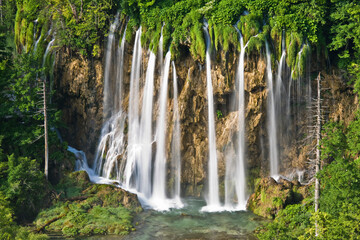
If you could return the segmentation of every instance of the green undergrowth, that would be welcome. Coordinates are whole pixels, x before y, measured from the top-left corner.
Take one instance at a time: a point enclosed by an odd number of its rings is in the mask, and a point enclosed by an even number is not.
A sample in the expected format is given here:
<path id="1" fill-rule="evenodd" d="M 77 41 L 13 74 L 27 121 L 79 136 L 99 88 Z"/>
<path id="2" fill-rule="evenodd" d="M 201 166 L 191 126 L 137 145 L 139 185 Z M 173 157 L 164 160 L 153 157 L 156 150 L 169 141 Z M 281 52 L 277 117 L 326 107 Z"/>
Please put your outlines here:
<path id="1" fill-rule="evenodd" d="M 86 235 L 113 234 L 125 235 L 135 230 L 132 224 L 133 217 L 136 212 L 141 211 L 141 207 L 135 195 L 130 195 L 124 191 L 113 186 L 107 185 L 99 185 L 90 183 L 87 173 L 83 171 L 79 171 L 70 174 L 61 180 L 59 184 L 55 187 L 57 194 L 56 198 L 52 207 L 45 209 L 39 213 L 35 221 L 36 228 L 49 232 L 61 232 L 65 237 L 70 237 Z"/>
<path id="2" fill-rule="evenodd" d="M 72 203 L 66 202 L 61 202 L 46 210 L 40 212 L 35 222 L 37 226 L 41 226 L 55 218 L 64 215 L 63 217 L 46 227 L 46 231 L 53 231 L 60 232 L 66 236 L 71 237 L 81 235 L 108 234 L 118 234 L 122 235 L 127 234 L 131 231 L 135 230 L 132 225 L 132 218 L 133 220 L 132 212 L 128 209 L 122 206 L 114 207 L 103 207 L 101 199 L 97 197 L 91 197 L 86 200 L 79 202 Z"/>
<path id="3" fill-rule="evenodd" d="M 360 113 L 355 113 L 355 119 L 346 126 L 341 122 L 328 122 L 323 127 L 321 145 L 321 159 L 323 163 L 322 169 L 317 176 L 320 182 L 320 189 L 319 208 L 318 212 L 314 213 L 314 189 L 310 189 L 311 196 L 305 199 L 299 204 L 289 205 L 284 209 L 279 211 L 274 220 L 274 221 L 257 230 L 257 236 L 260 240 L 283 239 L 360 239 L 360 197 L 359 193 L 360 183 L 360 153 Z M 315 222 L 318 226 L 318 236 L 315 238 Z M 295 193 L 299 193 L 300 188 L 295 190 Z M 277 204 L 278 200 L 274 198 L 274 203 Z"/>

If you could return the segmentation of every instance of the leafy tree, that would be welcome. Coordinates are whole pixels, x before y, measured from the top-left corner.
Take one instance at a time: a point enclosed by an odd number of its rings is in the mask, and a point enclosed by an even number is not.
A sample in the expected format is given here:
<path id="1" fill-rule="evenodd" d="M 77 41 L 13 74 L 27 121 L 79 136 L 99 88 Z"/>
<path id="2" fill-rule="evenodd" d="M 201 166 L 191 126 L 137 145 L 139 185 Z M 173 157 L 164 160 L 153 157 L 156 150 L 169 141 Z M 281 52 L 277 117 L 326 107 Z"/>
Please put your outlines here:
<path id="1" fill-rule="evenodd" d="M 24 218 L 29 218 L 33 217 L 43 202 L 47 189 L 47 185 L 45 181 L 44 174 L 40 171 L 38 163 L 36 161 L 26 157 L 16 157 L 13 155 L 8 156 L 8 175 L 6 196 L 7 196 L 15 210 L 15 214 L 19 217 Z"/>
<path id="2" fill-rule="evenodd" d="M 330 50 L 335 51 L 338 53 L 339 60 L 338 64 L 340 68 L 347 69 L 353 78 L 355 90 L 360 95 L 360 5 L 356 1 L 346 0 L 331 0 L 332 6 L 331 13 L 330 17 L 332 22 L 331 29 L 331 33 L 333 34 L 330 45 Z"/>
<path id="3" fill-rule="evenodd" d="M 14 233 L 14 227 L 15 225 L 13 221 L 13 212 L 9 205 L 10 205 L 8 200 L 6 198 L 0 190 L 0 239 L 8 240 L 13 239 Z"/>

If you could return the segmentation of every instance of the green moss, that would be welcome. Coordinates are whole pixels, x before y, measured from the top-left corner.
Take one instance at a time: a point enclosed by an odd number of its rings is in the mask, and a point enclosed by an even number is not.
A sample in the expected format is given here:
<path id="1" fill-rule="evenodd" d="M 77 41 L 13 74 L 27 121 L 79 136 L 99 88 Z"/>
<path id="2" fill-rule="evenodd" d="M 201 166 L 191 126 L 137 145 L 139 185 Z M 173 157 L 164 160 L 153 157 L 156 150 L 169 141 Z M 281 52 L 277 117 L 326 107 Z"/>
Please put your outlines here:
<path id="1" fill-rule="evenodd" d="M 20 32 L 19 41 L 22 46 L 25 46 L 26 42 L 26 34 L 27 26 L 28 24 L 26 19 L 22 19 L 21 21 L 20 28 Z"/>
<path id="2" fill-rule="evenodd" d="M 282 199 L 278 197 L 274 197 L 272 200 L 273 205 L 277 208 L 279 208 L 283 207 L 284 203 Z"/>
<path id="3" fill-rule="evenodd" d="M 247 42 L 248 42 L 251 37 L 256 35 L 260 32 L 262 24 L 263 18 L 259 13 L 250 13 L 250 14 L 242 16 L 241 16 L 239 24 L 242 27 L 238 29 L 240 29 L 244 39 L 245 44 Z"/>
<path id="4" fill-rule="evenodd" d="M 26 33 L 26 46 L 27 52 L 31 51 L 31 48 L 34 42 L 33 35 L 34 37 L 34 23 L 32 22 L 31 21 L 28 25 Z"/>
<path id="5" fill-rule="evenodd" d="M 260 198 L 261 196 L 261 201 L 262 203 L 266 203 L 267 202 L 267 198 L 266 193 L 264 189 L 261 189 Z"/>
<path id="6" fill-rule="evenodd" d="M 41 212 L 36 219 L 35 223 L 38 227 L 41 226 L 53 218 L 64 215 L 62 218 L 50 224 L 47 228 L 48 231 L 61 231 L 65 236 L 70 237 L 81 235 L 106 234 L 127 234 L 133 230 L 132 221 L 132 215 L 131 211 L 121 206 L 115 207 L 106 207 L 98 205 L 92 205 L 94 202 L 94 198 L 80 203 L 61 203 L 52 208 Z"/>
<path id="7" fill-rule="evenodd" d="M 19 48 L 20 46 L 20 41 L 21 25 L 21 12 L 19 9 L 16 13 L 15 24 L 14 28 L 15 34 L 15 39 L 16 47 Z"/>

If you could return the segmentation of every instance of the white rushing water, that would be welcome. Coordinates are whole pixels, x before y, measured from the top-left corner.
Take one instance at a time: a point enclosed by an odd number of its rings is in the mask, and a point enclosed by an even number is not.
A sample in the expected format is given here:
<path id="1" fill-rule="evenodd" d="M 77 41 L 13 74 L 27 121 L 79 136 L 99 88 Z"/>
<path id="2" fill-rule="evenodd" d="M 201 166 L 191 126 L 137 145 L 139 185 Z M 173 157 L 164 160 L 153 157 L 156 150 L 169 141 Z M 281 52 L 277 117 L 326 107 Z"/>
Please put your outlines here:
<path id="1" fill-rule="evenodd" d="M 138 191 L 142 193 L 145 198 L 150 198 L 151 194 L 152 186 L 151 187 L 152 151 L 153 138 L 152 129 L 153 105 L 154 79 L 154 75 L 156 59 L 156 55 L 150 51 L 150 55 L 146 75 L 146 80 L 143 93 L 143 98 L 141 118 L 140 127 L 140 139 L 139 137 L 141 148 L 141 158 L 137 164 L 139 177 L 139 187 Z"/>
<path id="2" fill-rule="evenodd" d="M 168 208 L 163 201 L 166 200 L 166 142 L 167 117 L 168 83 L 171 56 L 170 51 L 166 53 L 165 59 L 164 70 L 161 83 L 160 90 L 159 113 L 156 130 L 156 146 L 157 148 L 154 168 L 153 185 L 153 193 L 151 201 L 154 207 L 159 210 L 165 210 Z"/>
<path id="3" fill-rule="evenodd" d="M 128 123 L 128 136 L 127 159 L 124 175 L 125 180 L 124 185 L 127 189 L 134 187 L 131 183 L 131 178 L 134 172 L 135 164 L 140 156 L 141 152 L 141 146 L 139 146 L 139 100 L 140 96 L 139 91 L 139 85 L 141 62 L 142 53 L 141 42 L 141 26 L 136 32 L 134 48 L 133 53 L 131 74 L 130 77 L 130 89 L 129 100 Z"/>
<path id="4" fill-rule="evenodd" d="M 43 62 L 42 65 L 44 68 L 46 61 L 47 57 L 48 57 L 50 50 L 55 40 L 55 38 L 53 38 L 48 44 L 45 51 L 43 58 Z"/>
<path id="5" fill-rule="evenodd" d="M 117 13 L 117 14 L 114 21 L 111 25 L 110 28 L 110 32 L 108 38 L 107 46 L 106 51 L 106 55 L 104 73 L 104 88 L 103 109 L 104 119 L 106 120 L 113 115 L 113 107 L 115 103 L 111 84 L 110 79 L 110 75 L 112 71 L 110 69 L 113 65 L 111 61 L 113 60 L 113 54 L 115 47 L 115 32 L 119 23 L 119 13 Z"/>
<path id="6" fill-rule="evenodd" d="M 125 142 L 124 130 L 126 115 L 122 110 L 121 106 L 122 102 L 121 98 L 123 81 L 123 72 L 125 44 L 125 37 L 126 31 L 124 32 L 120 46 L 118 48 L 117 57 L 113 54 L 115 51 L 115 38 L 114 34 L 118 24 L 118 14 L 110 28 L 106 52 L 106 57 L 104 71 L 104 106 L 103 110 L 104 122 L 102 127 L 100 139 L 95 156 L 93 168 L 96 173 L 107 178 L 115 177 L 120 181 L 120 167 L 117 159 L 125 154 L 124 142 Z"/>
<path id="7" fill-rule="evenodd" d="M 183 205 L 180 197 L 181 173 L 181 154 L 180 150 L 181 142 L 180 119 L 178 103 L 178 93 L 177 78 L 176 69 L 174 61 L 172 61 L 173 77 L 173 90 L 174 94 L 173 105 L 173 121 L 174 127 L 173 131 L 172 152 L 172 161 L 174 169 L 173 175 L 175 183 L 174 184 L 174 191 L 173 198 L 177 206 L 182 207 Z"/>
<path id="8" fill-rule="evenodd" d="M 282 42 L 282 52 L 278 67 L 277 77 L 276 80 L 276 84 L 275 101 L 276 105 L 275 107 L 281 108 L 282 100 L 282 94 L 284 85 L 282 80 L 282 76 L 283 70 L 285 66 L 286 53 L 285 42 L 285 37 L 283 33 Z M 277 115 L 281 114 L 281 111 L 276 111 Z"/>
<path id="9" fill-rule="evenodd" d="M 246 208 L 247 197 L 246 196 L 246 189 L 245 144 L 245 86 L 244 65 L 245 51 L 248 44 L 244 45 L 243 38 L 241 33 L 236 26 L 235 27 L 239 34 L 240 38 L 240 46 L 241 46 L 237 71 L 236 77 L 236 81 L 238 84 L 238 113 L 239 121 L 238 144 L 236 154 L 236 160 L 235 164 L 229 164 L 232 162 L 229 161 L 226 167 L 225 186 L 225 209 L 230 210 L 245 210 Z M 237 203 L 234 203 L 234 193 L 236 196 Z M 234 192 L 234 186 L 235 187 L 235 194 Z"/>
<path id="10" fill-rule="evenodd" d="M 268 89 L 267 106 L 267 126 L 269 143 L 270 167 L 270 176 L 278 180 L 279 171 L 278 154 L 278 144 L 276 124 L 275 109 L 275 104 L 273 78 L 272 74 L 271 61 L 271 54 L 269 48 L 267 40 L 265 43 L 266 51 L 266 55 L 267 65 L 266 69 L 267 73 L 267 85 Z"/>
<path id="11" fill-rule="evenodd" d="M 214 110 L 213 91 L 211 73 L 210 44 L 211 44 L 208 29 L 208 25 L 206 21 L 203 28 L 204 29 L 206 42 L 206 73 L 207 87 L 208 109 L 208 133 L 209 149 L 208 172 L 208 194 L 206 200 L 207 206 L 203 207 L 201 211 L 209 211 L 209 212 L 221 210 L 221 207 L 219 197 L 219 191 L 218 168 L 216 142 L 215 125 Z"/>

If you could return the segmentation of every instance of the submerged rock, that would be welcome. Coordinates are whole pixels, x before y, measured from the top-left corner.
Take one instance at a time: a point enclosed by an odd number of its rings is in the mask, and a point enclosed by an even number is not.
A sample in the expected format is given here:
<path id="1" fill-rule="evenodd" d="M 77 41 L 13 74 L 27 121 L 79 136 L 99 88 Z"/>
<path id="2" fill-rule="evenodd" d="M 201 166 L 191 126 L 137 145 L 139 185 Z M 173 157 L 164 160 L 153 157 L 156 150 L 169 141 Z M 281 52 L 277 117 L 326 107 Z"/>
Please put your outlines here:
<path id="1" fill-rule="evenodd" d="M 297 181 L 291 181 L 281 178 L 277 183 L 273 178 L 269 177 L 268 178 L 264 178 L 259 181 L 255 188 L 255 191 L 250 197 L 247 204 L 247 209 L 258 215 L 268 218 L 274 218 L 278 211 L 285 208 L 288 205 L 300 203 L 303 199 L 309 196 L 308 189 L 309 191 L 309 186 L 302 185 Z"/>

